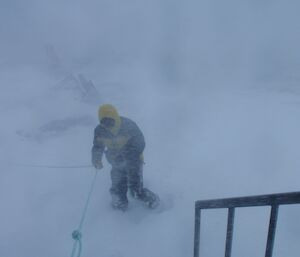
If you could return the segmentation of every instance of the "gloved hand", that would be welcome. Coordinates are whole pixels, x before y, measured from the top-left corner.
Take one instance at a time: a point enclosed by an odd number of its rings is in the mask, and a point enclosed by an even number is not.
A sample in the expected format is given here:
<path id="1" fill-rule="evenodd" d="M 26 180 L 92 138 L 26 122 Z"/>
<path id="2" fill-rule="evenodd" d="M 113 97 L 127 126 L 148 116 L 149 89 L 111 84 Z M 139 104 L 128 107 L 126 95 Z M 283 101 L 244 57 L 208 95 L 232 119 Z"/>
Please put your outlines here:
<path id="1" fill-rule="evenodd" d="M 103 167 L 102 161 L 96 161 L 98 162 L 94 162 L 93 164 L 96 169 L 102 169 Z"/>
<path id="2" fill-rule="evenodd" d="M 96 149 L 98 148 L 93 148 L 92 151 L 91 161 L 93 165 L 96 169 L 101 169 L 103 168 L 102 159 L 102 152 L 98 150 Z"/>
<path id="3" fill-rule="evenodd" d="M 97 169 L 101 169 L 103 168 L 102 159 L 103 158 L 99 158 L 99 156 L 95 154 L 93 154 L 92 157 L 92 162 L 93 166 Z"/>

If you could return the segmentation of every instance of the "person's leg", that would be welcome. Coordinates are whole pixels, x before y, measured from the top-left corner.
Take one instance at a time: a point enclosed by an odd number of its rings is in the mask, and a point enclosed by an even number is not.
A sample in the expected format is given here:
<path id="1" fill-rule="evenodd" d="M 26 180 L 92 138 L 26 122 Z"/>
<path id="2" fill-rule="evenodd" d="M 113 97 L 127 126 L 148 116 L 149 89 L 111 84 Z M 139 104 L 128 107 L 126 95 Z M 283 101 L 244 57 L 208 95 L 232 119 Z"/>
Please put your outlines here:
<path id="1" fill-rule="evenodd" d="M 110 191 L 112 198 L 112 206 L 119 209 L 126 210 L 128 205 L 127 192 L 128 187 L 127 182 L 127 174 L 125 169 L 118 168 L 114 167 L 112 167 L 111 173 L 111 177 L 112 185 Z"/>
<path id="2" fill-rule="evenodd" d="M 127 164 L 128 174 L 127 172 L 128 178 L 128 185 L 131 196 L 135 198 L 139 198 L 142 193 L 143 187 L 143 164 L 139 157 L 140 156 L 131 156 L 130 160 L 127 160 Z"/>
<path id="3" fill-rule="evenodd" d="M 127 162 L 128 164 L 128 184 L 131 196 L 146 203 L 149 208 L 155 208 L 159 203 L 159 197 L 151 191 L 148 189 L 143 187 L 143 163 L 140 158 L 140 156 L 135 157 L 137 158 L 132 158 Z"/>

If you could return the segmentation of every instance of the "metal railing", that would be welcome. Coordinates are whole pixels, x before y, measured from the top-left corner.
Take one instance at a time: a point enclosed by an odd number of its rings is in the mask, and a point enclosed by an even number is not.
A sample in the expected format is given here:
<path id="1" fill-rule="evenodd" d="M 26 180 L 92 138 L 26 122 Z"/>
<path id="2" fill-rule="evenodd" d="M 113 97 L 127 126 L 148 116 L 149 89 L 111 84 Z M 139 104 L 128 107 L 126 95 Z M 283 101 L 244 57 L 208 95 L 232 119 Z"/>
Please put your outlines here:
<path id="1" fill-rule="evenodd" d="M 300 204 L 300 192 L 294 192 L 288 193 L 266 195 L 231 198 L 210 200 L 196 201 L 195 206 L 195 219 L 194 242 L 194 257 L 199 257 L 200 243 L 200 232 L 201 210 L 206 209 L 213 209 L 226 208 L 228 209 L 227 232 L 226 236 L 225 257 L 231 257 L 232 242 L 234 225 L 235 208 L 246 207 L 269 206 L 271 207 L 270 219 L 269 224 L 267 242 L 266 246 L 265 257 L 272 257 L 276 228 L 279 206 L 281 205 L 296 204 Z"/>

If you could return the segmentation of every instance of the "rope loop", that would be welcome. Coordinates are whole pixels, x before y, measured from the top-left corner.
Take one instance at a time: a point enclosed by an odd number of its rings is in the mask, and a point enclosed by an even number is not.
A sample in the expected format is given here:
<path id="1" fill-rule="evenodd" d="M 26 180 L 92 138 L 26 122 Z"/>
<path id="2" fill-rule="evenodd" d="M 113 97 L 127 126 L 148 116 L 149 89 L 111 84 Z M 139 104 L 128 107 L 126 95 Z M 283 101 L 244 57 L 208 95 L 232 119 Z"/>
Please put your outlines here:
<path id="1" fill-rule="evenodd" d="M 72 238 L 75 240 L 80 241 L 82 237 L 82 233 L 78 230 L 74 230 L 72 234 Z"/>
<path id="2" fill-rule="evenodd" d="M 81 232 L 85 218 L 88 207 L 93 190 L 95 184 L 98 171 L 96 170 L 95 169 L 95 174 L 91 184 L 87 199 L 85 203 L 84 209 L 82 215 L 78 229 L 73 231 L 72 233 L 72 237 L 75 241 L 73 245 L 72 254 L 71 252 L 71 257 L 74 257 L 77 251 L 77 257 L 80 257 L 82 249 L 82 244 L 81 240 L 82 238 L 82 234 Z"/>

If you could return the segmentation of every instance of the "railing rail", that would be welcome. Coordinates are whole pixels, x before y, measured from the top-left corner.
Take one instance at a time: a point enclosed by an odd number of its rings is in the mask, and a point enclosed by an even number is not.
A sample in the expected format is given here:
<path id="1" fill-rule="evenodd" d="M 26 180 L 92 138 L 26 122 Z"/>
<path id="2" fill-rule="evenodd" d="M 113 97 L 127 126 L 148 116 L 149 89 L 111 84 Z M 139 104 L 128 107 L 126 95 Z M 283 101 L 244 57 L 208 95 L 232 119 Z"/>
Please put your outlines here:
<path id="1" fill-rule="evenodd" d="M 234 226 L 235 209 L 245 207 L 270 206 L 271 208 L 267 242 L 266 246 L 265 257 L 272 257 L 275 238 L 277 220 L 279 208 L 280 205 L 300 204 L 300 192 L 293 192 L 291 193 L 274 194 L 266 195 L 252 196 L 231 198 L 219 199 L 196 201 L 195 206 L 195 219 L 194 242 L 194 257 L 199 257 L 200 251 L 200 232 L 201 214 L 201 210 L 206 209 L 212 209 L 227 208 L 228 212 L 227 229 L 226 238 L 225 257 L 231 257 L 232 241 L 233 236 Z"/>

